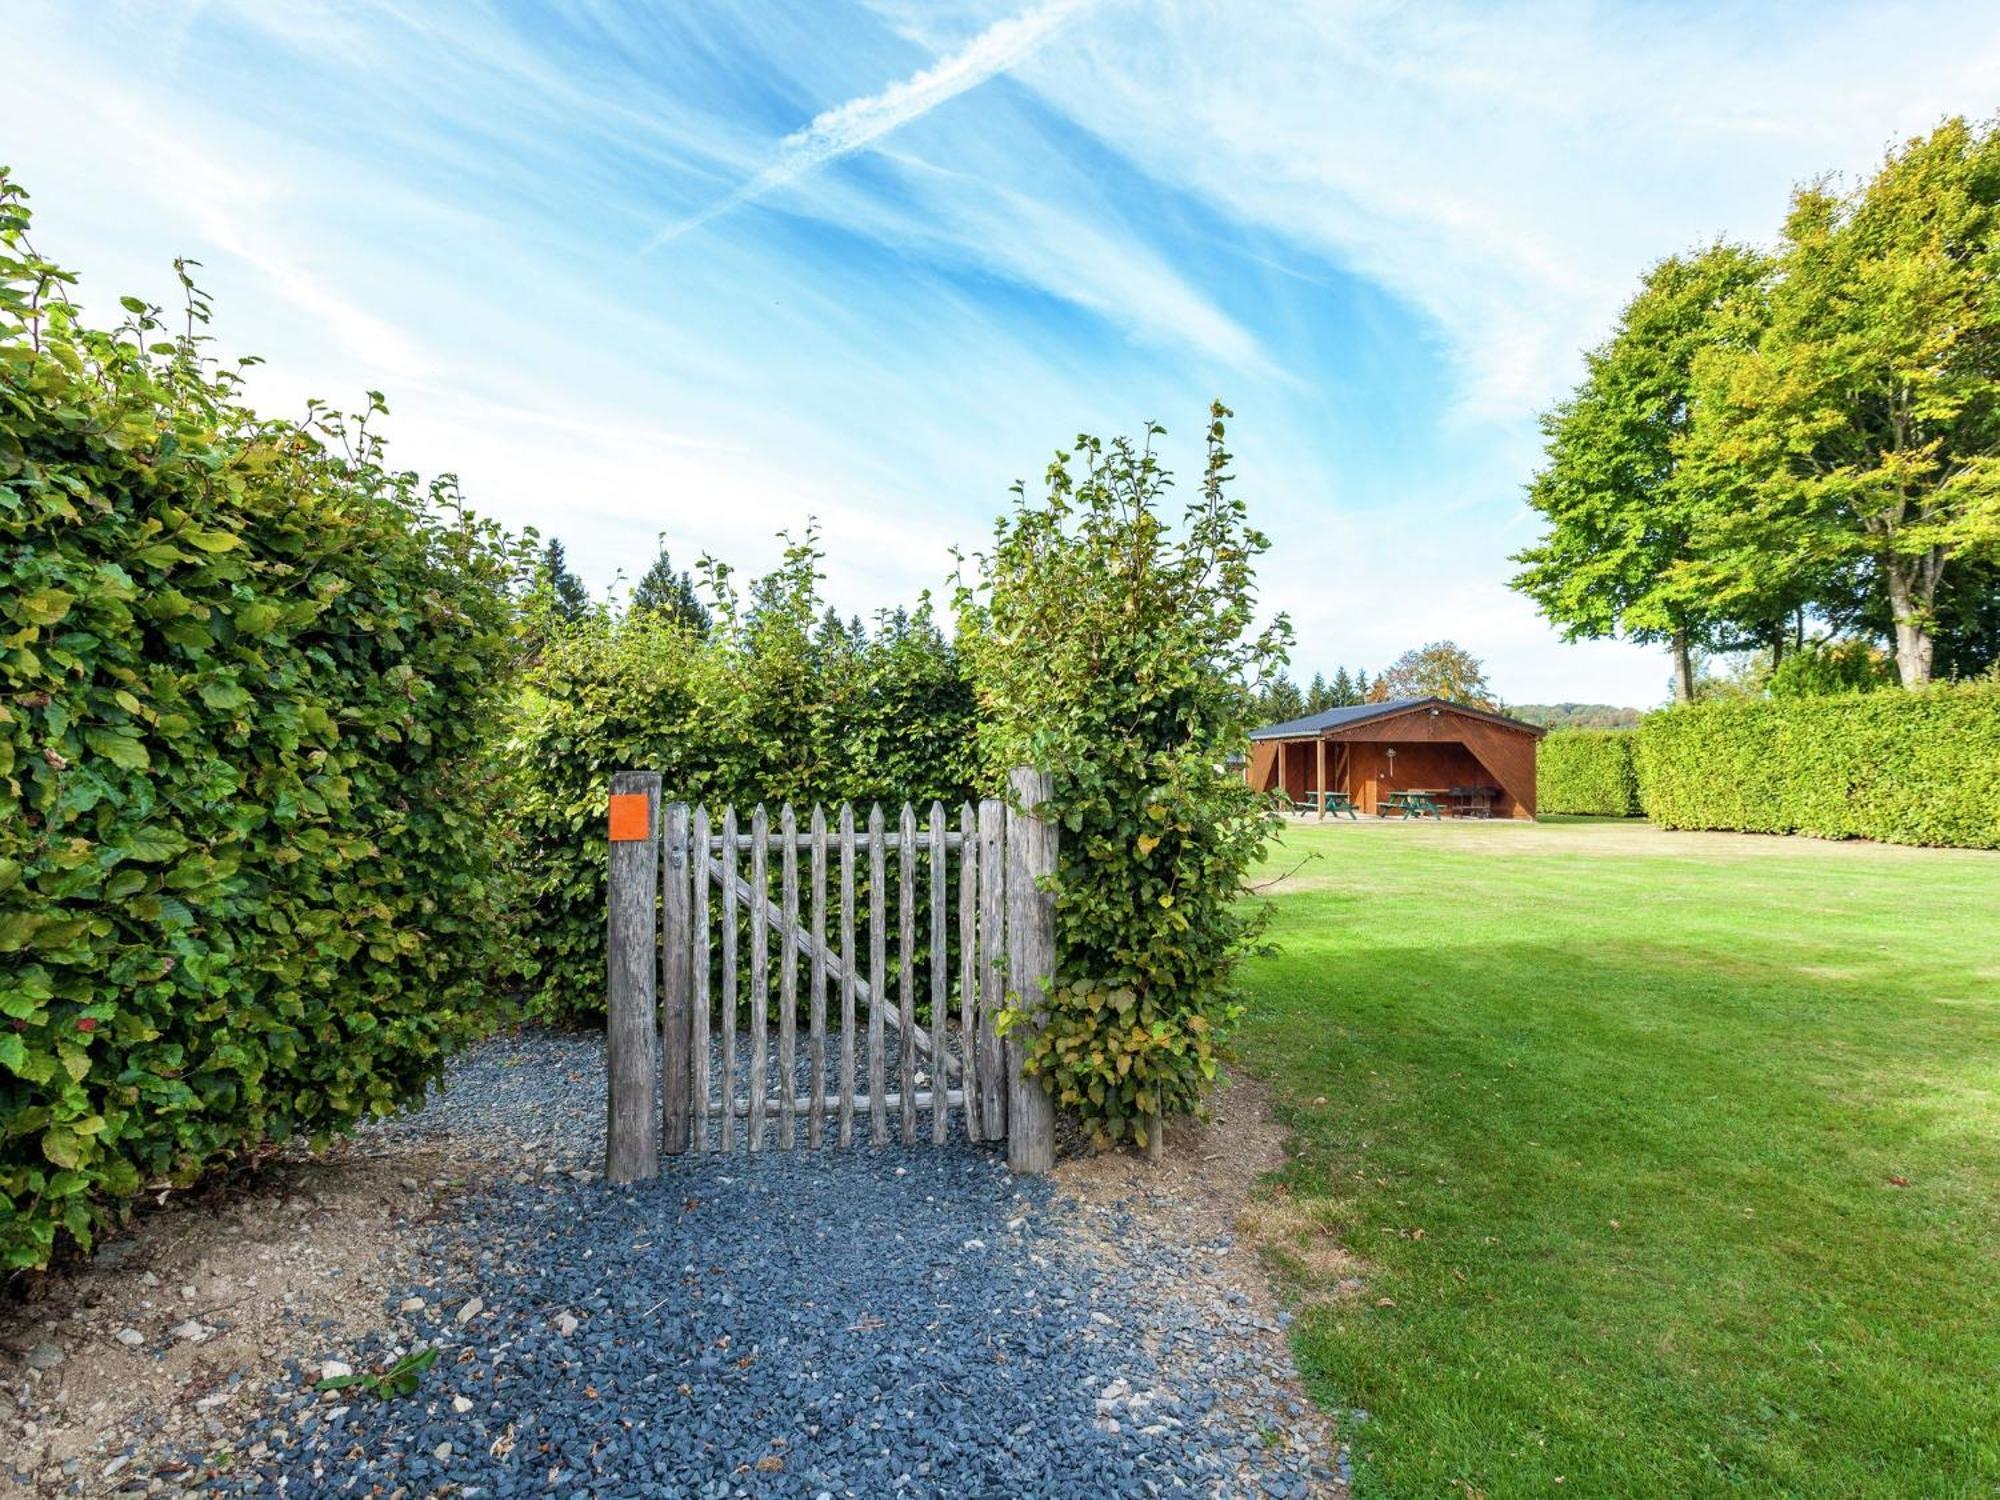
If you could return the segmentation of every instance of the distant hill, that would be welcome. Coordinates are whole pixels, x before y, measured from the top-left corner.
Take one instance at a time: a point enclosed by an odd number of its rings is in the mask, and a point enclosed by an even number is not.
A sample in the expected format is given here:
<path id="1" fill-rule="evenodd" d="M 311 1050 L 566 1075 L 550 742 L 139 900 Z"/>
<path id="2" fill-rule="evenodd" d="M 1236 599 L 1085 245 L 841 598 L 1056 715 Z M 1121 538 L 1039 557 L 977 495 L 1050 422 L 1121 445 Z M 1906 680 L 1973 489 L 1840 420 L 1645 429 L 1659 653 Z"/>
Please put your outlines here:
<path id="1" fill-rule="evenodd" d="M 1551 728 L 1623 728 L 1635 726 L 1641 717 L 1641 709 L 1586 703 L 1559 703 L 1555 704 L 1516 704 L 1507 706 L 1506 713 L 1514 718 Z"/>

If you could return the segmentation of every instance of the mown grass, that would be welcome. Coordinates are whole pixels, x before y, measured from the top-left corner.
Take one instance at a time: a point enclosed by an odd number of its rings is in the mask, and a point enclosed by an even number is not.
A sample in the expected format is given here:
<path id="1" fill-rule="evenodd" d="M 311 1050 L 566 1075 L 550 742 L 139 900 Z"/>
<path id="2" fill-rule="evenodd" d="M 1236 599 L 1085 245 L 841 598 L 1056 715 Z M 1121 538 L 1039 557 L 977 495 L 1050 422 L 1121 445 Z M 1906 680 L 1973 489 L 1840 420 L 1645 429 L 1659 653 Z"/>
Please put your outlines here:
<path id="1" fill-rule="evenodd" d="M 1294 1345 L 1314 1394 L 1348 1418 L 1361 1496 L 1995 1495 L 2000 1468 L 2000 856 L 1703 834 L 1663 834 L 1642 825 L 1576 820 L 1551 824 L 1293 827 L 1269 863 L 1272 877 L 1316 856 L 1272 889 L 1280 954 L 1252 965 L 1245 1058 L 1274 1081 L 1296 1134 L 1297 1157 L 1276 1187 L 1296 1240 L 1322 1233 L 1346 1258 L 1287 1247 L 1301 1302 Z"/>

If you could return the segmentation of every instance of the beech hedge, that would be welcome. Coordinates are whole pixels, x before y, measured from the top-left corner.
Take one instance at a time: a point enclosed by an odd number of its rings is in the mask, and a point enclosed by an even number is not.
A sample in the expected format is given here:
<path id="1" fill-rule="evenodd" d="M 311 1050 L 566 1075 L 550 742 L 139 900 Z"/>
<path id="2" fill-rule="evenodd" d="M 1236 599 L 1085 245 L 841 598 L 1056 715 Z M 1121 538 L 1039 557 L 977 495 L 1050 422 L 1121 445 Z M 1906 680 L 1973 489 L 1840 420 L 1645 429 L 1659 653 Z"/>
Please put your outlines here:
<path id="1" fill-rule="evenodd" d="M 1540 743 L 1537 760 L 1537 808 L 1542 813 L 1614 816 L 1639 816 L 1643 812 L 1634 757 L 1634 731 L 1613 729 L 1568 729 L 1551 732 Z"/>
<path id="2" fill-rule="evenodd" d="M 1046 470 L 1046 496 L 1030 500 L 1024 487 L 958 595 L 960 638 L 979 695 L 981 743 L 993 778 L 1020 764 L 1047 768 L 1053 783 L 1043 814 L 1062 825 L 1057 869 L 1050 883 L 1056 920 L 1056 974 L 1045 995 L 1014 993 L 1002 1024 L 1040 1019 L 1025 1052 L 1028 1071 L 1101 1142 L 1151 1143 L 1167 1117 L 1201 1110 L 1243 1006 L 1239 966 L 1257 948 L 1269 905 L 1246 898 L 1248 874 L 1281 823 L 1270 800 L 1228 769 L 1256 719 L 1248 682 L 1267 681 L 1282 663 L 1289 623 L 1256 626 L 1255 561 L 1269 546 L 1232 492 L 1222 404 L 1210 408 L 1202 484 L 1175 527 L 1166 514 L 1171 478 L 1154 454 L 1155 425 L 1139 441 L 1082 436 Z"/>
<path id="3" fill-rule="evenodd" d="M 1972 848 L 2000 848 L 2000 686 L 1982 683 L 1809 698 L 1733 701 L 1677 707 L 1647 716 L 1637 733 L 1636 764 L 1647 813 L 1662 827 L 1782 833 Z"/>
<path id="4" fill-rule="evenodd" d="M 188 303 L 169 330 L 159 310 L 127 297 L 118 327 L 90 328 L 66 298 L 72 278 L 31 250 L 23 194 L 0 173 L 0 1265 L 45 1265 L 63 1232 L 84 1245 L 131 1194 L 193 1179 L 261 1142 L 325 1135 L 418 1098 L 452 1048 L 483 1024 L 492 976 L 509 961 L 491 749 L 498 744 L 516 619 L 508 591 L 526 560 L 501 530 L 464 512 L 452 488 L 388 470 L 367 418 L 345 419 L 315 405 L 301 423 L 263 421 L 239 402 L 240 371 L 217 368 L 206 347 L 207 302 L 180 271 Z"/>

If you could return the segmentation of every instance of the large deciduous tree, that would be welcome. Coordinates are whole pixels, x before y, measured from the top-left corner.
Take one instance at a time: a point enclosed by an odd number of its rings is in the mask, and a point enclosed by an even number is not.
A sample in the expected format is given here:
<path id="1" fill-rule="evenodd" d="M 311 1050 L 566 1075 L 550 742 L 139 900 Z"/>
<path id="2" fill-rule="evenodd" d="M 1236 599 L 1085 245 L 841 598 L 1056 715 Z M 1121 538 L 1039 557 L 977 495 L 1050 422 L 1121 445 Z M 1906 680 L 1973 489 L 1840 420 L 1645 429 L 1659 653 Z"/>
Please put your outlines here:
<path id="1" fill-rule="evenodd" d="M 1515 556 L 1524 569 L 1513 581 L 1571 640 L 1619 635 L 1671 645 L 1677 698 L 1692 697 L 1695 654 L 1725 622 L 1712 587 L 1689 570 L 1706 522 L 1727 497 L 1712 475 L 1683 467 L 1684 445 L 1696 413 L 1692 373 L 1697 354 L 1728 335 L 1724 320 L 1739 319 L 1768 271 L 1763 258 L 1749 249 L 1721 242 L 1693 255 L 1668 257 L 1651 268 L 1608 342 L 1588 355 L 1585 378 L 1572 395 L 1542 418 L 1548 461 L 1530 485 L 1528 500 L 1550 525 L 1545 539 Z"/>
<path id="2" fill-rule="evenodd" d="M 1794 195 L 1759 336 L 1744 345 L 1717 344 L 1697 361 L 1696 386 L 1706 414 L 1696 441 L 1716 471 L 1733 470 L 1749 479 L 1743 505 L 1717 529 L 1741 551 L 1746 537 L 1764 554 L 1788 550 L 1829 568 L 1870 567 L 1886 602 L 1899 677 L 1908 687 L 1933 676 L 1939 590 L 1953 568 L 2000 551 L 2000 124 L 1977 128 L 1955 119 L 1891 152 L 1874 178 L 1848 193 L 1817 183 Z"/>
<path id="3" fill-rule="evenodd" d="M 1368 697 L 1375 702 L 1432 696 L 1478 708 L 1496 709 L 1500 706 L 1486 679 L 1483 664 L 1466 649 L 1449 640 L 1434 642 L 1404 653 L 1377 677 Z"/>

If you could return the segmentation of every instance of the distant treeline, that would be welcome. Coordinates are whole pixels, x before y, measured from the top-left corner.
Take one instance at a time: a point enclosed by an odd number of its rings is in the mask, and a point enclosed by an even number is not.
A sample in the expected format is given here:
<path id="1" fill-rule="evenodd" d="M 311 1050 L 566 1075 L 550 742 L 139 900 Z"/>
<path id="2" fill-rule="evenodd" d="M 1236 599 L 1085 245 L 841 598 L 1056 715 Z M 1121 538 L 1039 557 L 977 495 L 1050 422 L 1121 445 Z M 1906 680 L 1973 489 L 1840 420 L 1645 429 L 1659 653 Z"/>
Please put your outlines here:
<path id="1" fill-rule="evenodd" d="M 1509 705 L 1506 711 L 1511 717 L 1549 728 L 1627 728 L 1637 726 L 1641 716 L 1640 709 L 1605 704 L 1564 702 L 1552 704 L 1529 704 Z"/>

